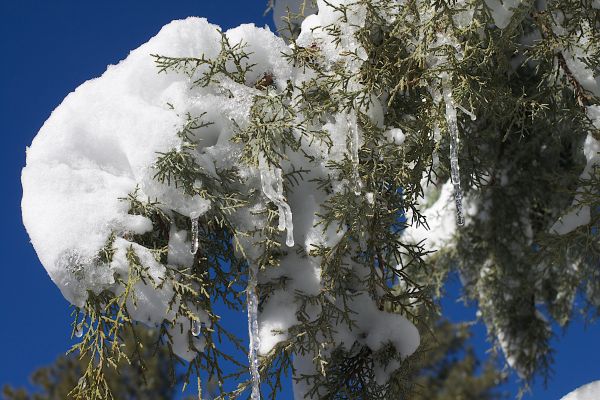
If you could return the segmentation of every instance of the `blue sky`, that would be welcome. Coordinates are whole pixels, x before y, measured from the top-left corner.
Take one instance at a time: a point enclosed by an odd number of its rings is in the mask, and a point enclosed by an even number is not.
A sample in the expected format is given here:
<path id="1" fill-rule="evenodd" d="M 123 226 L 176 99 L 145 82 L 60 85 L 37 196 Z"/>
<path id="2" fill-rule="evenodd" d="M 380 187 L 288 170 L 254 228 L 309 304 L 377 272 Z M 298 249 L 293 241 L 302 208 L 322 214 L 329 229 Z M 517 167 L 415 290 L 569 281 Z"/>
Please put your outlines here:
<path id="1" fill-rule="evenodd" d="M 226 29 L 248 21 L 261 26 L 272 21 L 263 15 L 266 0 L 178 0 L 173 2 L 152 0 L 104 1 L 61 0 L 45 1 L 19 0 L 1 0 L 0 5 L 0 46 L 3 61 L 0 65 L 0 112 L 2 124 L 1 136 L 3 141 L 0 171 L 4 185 L 0 201 L 4 213 L 1 246 L 3 257 L 0 284 L 0 314 L 2 318 L 0 333 L 0 384 L 26 385 L 29 374 L 37 367 L 50 363 L 71 346 L 69 307 L 40 264 L 23 227 L 20 209 L 21 190 L 20 173 L 25 161 L 25 149 L 48 116 L 66 95 L 86 80 L 101 75 L 109 64 L 113 64 L 126 57 L 129 52 L 157 33 L 160 27 L 172 20 L 194 15 L 205 17 Z M 600 325 L 596 324 L 584 329 L 583 324 L 577 321 L 556 344 L 554 378 L 546 390 L 540 382 L 534 386 L 533 394 L 524 398 L 538 400 L 557 399 L 578 386 L 600 378 Z M 444 309 L 452 320 L 474 319 L 474 307 L 466 308 L 455 301 L 460 289 L 455 282 L 449 285 L 449 295 L 443 302 Z M 485 328 L 476 325 L 473 343 L 478 353 L 484 355 L 488 347 L 485 341 Z M 514 379 L 503 388 L 511 393 L 517 393 Z M 245 333 L 245 324 L 239 324 L 240 333 Z M 289 391 L 281 398 L 289 398 Z"/>

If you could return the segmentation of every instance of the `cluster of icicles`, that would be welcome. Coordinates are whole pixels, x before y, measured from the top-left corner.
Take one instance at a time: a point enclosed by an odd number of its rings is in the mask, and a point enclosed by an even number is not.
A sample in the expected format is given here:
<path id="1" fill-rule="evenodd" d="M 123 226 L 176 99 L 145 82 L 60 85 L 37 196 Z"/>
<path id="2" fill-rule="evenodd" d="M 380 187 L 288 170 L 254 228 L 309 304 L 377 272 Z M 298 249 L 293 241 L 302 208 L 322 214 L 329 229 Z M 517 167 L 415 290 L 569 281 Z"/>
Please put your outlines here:
<path id="1" fill-rule="evenodd" d="M 246 294 L 247 298 L 248 328 L 249 334 L 249 350 L 248 354 L 252 384 L 251 400 L 260 400 L 260 378 L 258 353 L 260 344 L 258 318 L 258 297 L 257 293 L 258 279 L 258 266 L 250 262 Z M 283 191 L 283 182 L 282 169 L 269 166 L 262 156 L 259 161 L 259 167 L 262 191 L 266 197 L 278 207 L 279 217 L 279 224 L 278 229 L 287 231 L 286 244 L 289 248 L 294 246 L 292 212 L 290 207 L 285 198 Z M 199 248 L 199 213 L 193 211 L 190 215 L 191 223 L 191 245 L 190 252 L 195 255 Z M 191 334 L 197 337 L 200 333 L 200 326 L 194 319 L 191 323 Z"/>
<path id="2" fill-rule="evenodd" d="M 452 97 L 452 90 L 448 84 L 444 81 L 442 94 L 445 105 L 445 113 L 450 139 L 450 157 L 451 179 L 454 189 L 457 225 L 463 226 L 465 222 L 462 200 L 463 196 L 460 181 L 459 159 L 458 155 L 459 135 L 457 119 L 457 107 L 475 120 L 475 115 L 455 103 Z M 249 350 L 248 354 L 252 384 L 251 400 L 260 400 L 260 380 L 258 352 L 260 344 L 258 318 L 258 297 L 257 293 L 258 279 L 258 266 L 251 262 L 249 269 L 247 288 L 247 310 L 248 316 Z M 261 189 L 266 198 L 278 207 L 279 219 L 278 230 L 287 231 L 286 244 L 289 248 L 294 246 L 292 212 L 283 192 L 283 178 L 281 169 L 270 165 L 263 157 L 259 157 L 259 170 L 261 181 Z M 347 116 L 347 125 L 349 140 L 349 148 L 353 164 L 353 181 L 355 194 L 360 195 L 362 188 L 358 167 L 360 162 L 359 157 L 359 135 L 356 123 L 356 115 L 348 115 Z M 191 245 L 190 252 L 195 255 L 199 248 L 199 213 L 193 211 L 190 215 L 191 223 Z M 191 323 L 191 333 L 195 336 L 200 335 L 200 324 L 194 319 Z M 75 336 L 80 337 L 83 331 L 78 325 Z"/>

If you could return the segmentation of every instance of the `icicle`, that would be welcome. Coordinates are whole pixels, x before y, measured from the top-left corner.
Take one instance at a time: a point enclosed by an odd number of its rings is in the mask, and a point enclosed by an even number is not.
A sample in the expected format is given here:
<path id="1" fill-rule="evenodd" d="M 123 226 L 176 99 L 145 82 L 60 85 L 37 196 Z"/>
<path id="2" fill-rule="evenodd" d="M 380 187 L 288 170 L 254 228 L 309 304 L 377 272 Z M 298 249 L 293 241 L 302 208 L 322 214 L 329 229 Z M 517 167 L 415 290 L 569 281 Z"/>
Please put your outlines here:
<path id="1" fill-rule="evenodd" d="M 190 253 L 195 255 L 197 253 L 199 246 L 199 242 L 198 223 L 199 213 L 197 212 L 192 212 L 190 213 L 191 225 L 191 241 L 192 241 Z"/>
<path id="2" fill-rule="evenodd" d="M 359 246 L 362 252 L 366 252 L 368 250 L 367 239 L 366 231 L 362 230 L 361 231 L 358 235 Z"/>
<path id="3" fill-rule="evenodd" d="M 83 335 L 83 321 L 80 322 L 80 323 L 76 325 L 75 335 L 77 338 L 81 338 Z"/>
<path id="4" fill-rule="evenodd" d="M 260 173 L 262 190 L 266 197 L 278 207 L 279 219 L 279 224 L 278 228 L 280 231 L 287 230 L 286 244 L 289 248 L 294 246 L 293 228 L 292 211 L 283 194 L 283 180 L 281 168 L 272 168 L 262 156 L 259 159 L 259 169 Z"/>
<path id="5" fill-rule="evenodd" d="M 435 143 L 439 143 L 441 138 L 441 131 L 437 123 L 434 125 L 433 134 L 433 138 Z M 434 169 L 438 168 L 439 166 L 439 156 L 438 152 L 436 147 L 436 149 L 433 153 L 432 158 L 432 162 Z"/>
<path id="6" fill-rule="evenodd" d="M 85 389 L 87 385 L 87 382 L 84 376 L 81 376 L 78 381 L 78 385 L 83 389 Z"/>
<path id="7" fill-rule="evenodd" d="M 460 109 L 462 112 L 466 114 L 470 117 L 471 121 L 475 121 L 476 119 L 476 115 L 472 112 L 459 105 L 456 105 L 456 108 Z"/>
<path id="8" fill-rule="evenodd" d="M 444 76 L 442 79 L 442 84 L 443 96 L 445 103 L 445 109 L 446 119 L 450 136 L 450 157 L 451 181 L 454 187 L 454 194 L 456 209 L 456 217 L 457 223 L 460 227 L 465 224 L 462 200 L 462 191 L 460 181 L 460 177 L 458 153 L 459 137 L 457 119 L 456 106 L 452 97 L 452 92 L 448 82 L 448 77 Z"/>
<path id="9" fill-rule="evenodd" d="M 354 185 L 354 191 L 355 195 L 360 195 L 363 186 L 358 169 L 359 163 L 359 137 L 358 130 L 356 124 L 356 115 L 353 113 L 351 116 L 350 112 L 347 116 L 347 127 L 350 137 L 350 150 L 351 160 L 353 164 L 352 180 Z"/>
<path id="10" fill-rule="evenodd" d="M 282 199 L 283 197 L 283 183 L 282 172 L 280 168 L 276 168 L 274 171 L 276 188 L 275 195 L 277 198 Z M 286 228 L 287 222 L 287 215 L 283 209 L 284 208 L 282 204 L 278 204 L 278 213 L 280 214 L 278 229 L 283 232 Z"/>
<path id="11" fill-rule="evenodd" d="M 260 343 L 258 321 L 258 308 L 257 285 L 258 281 L 257 277 L 258 273 L 258 266 L 252 262 L 249 267 L 249 273 L 247 289 L 247 305 L 248 319 L 249 341 L 249 358 L 250 370 L 252 381 L 252 387 L 251 400 L 260 400 L 260 379 L 258 353 Z"/>
<path id="12" fill-rule="evenodd" d="M 192 335 L 196 337 L 200 335 L 201 330 L 198 321 L 194 320 L 192 320 L 191 325 L 191 331 Z"/>

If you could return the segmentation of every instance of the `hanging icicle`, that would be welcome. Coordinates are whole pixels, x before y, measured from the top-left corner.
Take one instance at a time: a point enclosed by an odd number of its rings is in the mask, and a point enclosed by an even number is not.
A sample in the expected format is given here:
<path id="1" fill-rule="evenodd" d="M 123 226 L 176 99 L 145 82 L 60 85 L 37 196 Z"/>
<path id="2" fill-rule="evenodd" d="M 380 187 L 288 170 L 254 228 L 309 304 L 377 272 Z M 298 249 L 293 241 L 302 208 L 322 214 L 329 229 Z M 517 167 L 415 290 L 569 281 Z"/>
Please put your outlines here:
<path id="1" fill-rule="evenodd" d="M 194 337 L 196 337 L 200 335 L 201 331 L 200 325 L 197 320 L 192 320 L 191 323 L 191 332 Z"/>
<path id="2" fill-rule="evenodd" d="M 190 213 L 191 225 L 191 247 L 190 252 L 195 255 L 197 253 L 199 246 L 199 225 L 198 227 L 199 221 L 198 221 L 200 213 L 196 212 L 192 212 Z"/>
<path id="3" fill-rule="evenodd" d="M 261 156 L 259 159 L 259 169 L 260 173 L 262 190 L 266 197 L 278 207 L 279 219 L 278 229 L 281 231 L 287 230 L 286 244 L 289 248 L 294 246 L 292 213 L 290 206 L 286 201 L 283 192 L 283 183 L 282 170 L 279 168 L 274 168 Z"/>
<path id="4" fill-rule="evenodd" d="M 452 91 L 448 81 L 449 79 L 447 75 L 442 76 L 442 93 L 445 104 L 445 112 L 446 120 L 450 136 L 450 159 L 451 179 L 454 189 L 454 194 L 456 209 L 456 220 L 458 225 L 461 226 L 465 223 L 463 206 L 462 201 L 463 196 L 460 182 L 459 159 L 458 155 L 459 137 L 456 106 L 452 97 Z"/>
<path id="5" fill-rule="evenodd" d="M 347 127 L 349 134 L 349 147 L 352 164 L 353 171 L 352 172 L 352 181 L 354 188 L 354 192 L 357 196 L 361 194 L 362 188 L 363 186 L 358 169 L 360 160 L 359 159 L 359 136 L 356 119 L 356 113 L 348 113 L 347 118 Z"/>
<path id="6" fill-rule="evenodd" d="M 83 335 L 83 327 L 84 321 L 82 321 L 76 325 L 75 335 L 77 338 L 81 338 Z"/>
<path id="7" fill-rule="evenodd" d="M 247 288 L 247 306 L 248 320 L 249 342 L 249 360 L 252 385 L 251 400 L 260 400 L 260 381 L 258 352 L 260 344 L 258 321 L 258 304 L 257 287 L 258 281 L 257 277 L 258 273 L 258 265 L 253 263 L 249 264 L 249 272 Z"/>
<path id="8" fill-rule="evenodd" d="M 461 111 L 470 117 L 471 121 L 475 121 L 477 119 L 475 114 L 472 112 L 459 105 L 456 105 L 456 108 L 460 109 Z"/>

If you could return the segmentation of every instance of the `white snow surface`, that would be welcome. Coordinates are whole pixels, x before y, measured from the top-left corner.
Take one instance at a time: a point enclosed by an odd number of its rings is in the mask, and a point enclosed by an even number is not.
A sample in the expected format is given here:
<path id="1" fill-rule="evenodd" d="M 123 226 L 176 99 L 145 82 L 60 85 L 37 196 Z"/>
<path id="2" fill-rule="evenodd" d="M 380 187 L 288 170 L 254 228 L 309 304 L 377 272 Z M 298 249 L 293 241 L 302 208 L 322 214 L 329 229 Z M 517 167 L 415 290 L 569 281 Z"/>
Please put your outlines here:
<path id="1" fill-rule="evenodd" d="M 128 215 L 129 202 L 121 201 L 139 185 L 142 195 L 158 199 L 168 209 L 185 215 L 205 213 L 211 205 L 205 199 L 181 196 L 177 190 L 154 180 L 152 166 L 159 152 L 177 147 L 180 141 L 175 134 L 184 121 L 182 114 L 171 110 L 167 102 L 179 110 L 192 111 L 201 108 L 213 117 L 220 113 L 224 116 L 235 110 L 235 106 L 224 101 L 221 96 L 205 92 L 203 99 L 190 96 L 188 78 L 182 74 L 158 74 L 151 54 L 167 54 L 171 56 L 185 56 L 201 54 L 214 57 L 219 52 L 219 36 L 217 27 L 195 17 L 166 25 L 153 39 L 134 50 L 119 64 L 110 66 L 101 77 L 85 82 L 66 98 L 45 123 L 27 150 L 27 164 L 22 173 L 23 193 L 23 220 L 39 258 L 52 279 L 70 302 L 79 307 L 84 306 L 88 289 L 98 293 L 104 289 L 120 290 L 115 284 L 114 274 L 127 275 L 126 249 L 133 246 L 157 284 L 164 276 L 166 267 L 156 262 L 148 250 L 122 238 L 127 232 L 140 234 L 152 230 L 151 221 L 144 217 Z M 152 284 L 138 284 L 136 288 L 137 303 L 128 308 L 134 319 L 152 325 L 157 325 L 165 318 L 172 293 L 170 284 L 157 291 Z M 169 261 L 187 265 L 192 259 L 186 254 L 190 246 L 182 232 L 173 231 L 170 243 Z M 116 233 L 115 255 L 110 265 L 100 263 L 97 255 L 111 233 Z M 175 351 L 184 358 L 194 358 L 188 350 L 187 334 L 174 334 Z M 227 33 L 233 38 L 250 29 L 258 37 L 272 33 L 252 26 L 243 26 Z M 277 49 L 272 38 L 259 46 Z M 217 141 L 227 127 L 222 125 L 215 133 Z M 197 316 L 201 321 L 206 318 L 200 309 Z M 275 73 L 282 73 L 280 68 L 273 68 Z M 187 327 L 190 321 L 181 321 Z M 196 347 L 202 347 L 199 338 Z"/>
<path id="2" fill-rule="evenodd" d="M 168 247 L 168 264 L 157 263 L 149 249 L 127 240 L 130 233 L 139 234 L 153 230 L 150 219 L 128 214 L 129 202 L 121 200 L 138 187 L 140 199 L 156 199 L 165 213 L 200 216 L 213 206 L 201 197 L 184 196 L 173 186 L 158 183 L 154 178 L 157 153 L 179 148 L 181 140 L 177 135 L 187 116 L 206 112 L 205 120 L 215 123 L 202 131 L 195 159 L 208 171 L 240 164 L 239 157 L 242 145 L 229 142 L 234 130 L 232 119 L 241 127 L 247 126 L 250 108 L 259 91 L 252 85 L 268 71 L 272 73 L 277 90 L 309 78 L 309 74 L 290 66 L 283 55 L 290 50 L 283 41 L 268 30 L 244 24 L 225 33 L 232 45 L 244 40 L 250 57 L 243 62 L 256 65 L 246 77 L 246 86 L 224 77 L 220 86 L 191 87 L 192 78 L 182 73 L 158 73 L 151 54 L 175 57 L 216 57 L 220 49 L 218 27 L 198 17 L 169 23 L 154 37 L 131 53 L 117 65 L 109 66 L 103 76 L 85 82 L 66 98 L 45 123 L 27 150 L 27 161 L 22 173 L 23 195 L 23 220 L 37 254 L 51 278 L 70 302 L 81 308 L 86 302 L 88 289 L 97 293 L 107 289 L 119 294 L 123 287 L 114 282 L 116 273 L 125 278 L 128 271 L 127 250 L 133 248 L 155 282 L 138 283 L 135 288 L 136 302 L 127 305 L 133 319 L 153 326 L 174 318 L 178 304 L 170 311 L 168 304 L 174 291 L 170 283 L 155 288 L 167 275 L 169 265 L 190 266 L 194 260 L 190 252 L 189 233 L 171 226 Z M 280 209 L 281 228 L 287 231 L 287 243 L 308 252 L 316 245 L 334 246 L 346 232 L 344 227 L 332 225 L 325 230 L 317 224 L 321 206 L 329 195 L 318 189 L 313 179 L 328 175 L 327 161 L 347 155 L 348 119 L 346 114 L 336 114 L 324 128 L 331 136 L 334 146 L 330 149 L 315 143 L 304 143 L 303 151 L 316 157 L 317 162 L 308 165 L 303 154 L 285 154 L 290 160 L 280 166 L 283 171 L 247 168 L 240 171 L 251 191 L 267 190 L 261 201 L 237 212 L 231 220 L 243 230 L 258 228 L 264 223 L 254 212 L 270 200 Z M 322 292 L 320 258 L 302 256 L 290 248 L 278 267 L 260 271 L 259 284 L 281 276 L 289 278 L 285 289 L 276 290 L 263 305 L 259 318 L 259 354 L 266 354 L 288 336 L 288 329 L 297 323 L 298 303 L 294 295 L 296 290 L 314 296 Z M 341 323 L 336 328 L 341 343 L 349 348 L 356 340 L 376 350 L 386 343 L 392 343 L 404 358 L 414 352 L 419 344 L 419 335 L 413 324 L 400 315 L 380 311 L 368 296 L 360 295 L 352 306 L 359 312 L 358 330 L 350 330 Z M 352 72 L 361 66 L 359 61 L 350 61 L 340 52 L 358 49 L 352 34 L 365 19 L 365 10 L 357 5 L 349 15 L 351 26 L 343 25 L 346 42 L 335 48 L 327 32 L 319 27 L 338 22 L 340 15 L 323 1 L 319 0 L 319 13 L 306 18 L 298 42 L 301 46 L 319 43 L 325 56 L 331 63 L 342 60 Z M 203 337 L 190 337 L 191 320 L 179 317 L 171 331 L 175 353 L 190 361 L 203 347 Z M 299 186 L 284 195 L 280 186 L 281 173 L 292 164 L 311 169 Z M 111 234 L 115 235 L 113 260 L 108 264 L 100 262 L 98 254 Z M 252 239 L 244 239 L 242 245 L 250 263 L 259 255 Z M 384 123 L 381 105 L 374 98 L 369 113 L 377 124 Z M 390 126 L 389 138 L 400 145 L 404 139 L 402 132 Z M 352 140 L 357 147 L 362 146 L 362 134 L 356 126 Z M 199 323 L 209 323 L 205 311 L 194 310 Z M 312 318 L 317 318 L 321 310 L 303 310 Z M 384 380 L 393 370 L 378 372 L 378 379 Z M 348 267 L 358 272 L 362 266 L 349 263 Z M 333 191 L 344 190 L 344 184 L 335 184 Z M 317 368 L 310 361 L 303 369 Z M 334 4 L 351 3 L 347 0 L 335 0 Z"/>
<path id="3" fill-rule="evenodd" d="M 27 166 L 23 169 L 22 180 L 24 194 L 22 204 L 24 222 L 40 260 L 68 300 L 80 306 L 84 300 L 70 290 L 70 276 L 59 261 L 68 252 L 77 254 L 83 258 L 93 258 L 112 232 L 123 233 L 128 232 L 143 233 L 152 229 L 150 221 L 144 217 L 128 215 L 128 203 L 119 199 L 127 196 L 139 184 L 144 192 L 169 203 L 169 192 L 152 180 L 153 171 L 149 168 L 156 159 L 156 152 L 168 150 L 178 145 L 175 128 L 183 124 L 183 119 L 167 107 L 167 102 L 183 107 L 189 106 L 187 79 L 183 75 L 171 74 L 158 75 L 150 54 L 188 55 L 201 53 L 216 54 L 218 39 L 215 28 L 202 20 L 190 19 L 166 25 L 156 37 L 130 53 L 126 60 L 108 68 L 102 77 L 85 82 L 66 98 L 45 123 L 27 150 Z M 177 199 L 176 210 L 186 214 L 194 210 L 204 212 L 209 208 L 207 203 L 199 198 Z"/>
<path id="4" fill-rule="evenodd" d="M 600 380 L 584 385 L 561 398 L 561 400 L 596 400 L 600 399 Z"/>

